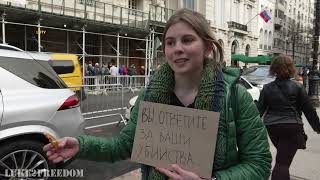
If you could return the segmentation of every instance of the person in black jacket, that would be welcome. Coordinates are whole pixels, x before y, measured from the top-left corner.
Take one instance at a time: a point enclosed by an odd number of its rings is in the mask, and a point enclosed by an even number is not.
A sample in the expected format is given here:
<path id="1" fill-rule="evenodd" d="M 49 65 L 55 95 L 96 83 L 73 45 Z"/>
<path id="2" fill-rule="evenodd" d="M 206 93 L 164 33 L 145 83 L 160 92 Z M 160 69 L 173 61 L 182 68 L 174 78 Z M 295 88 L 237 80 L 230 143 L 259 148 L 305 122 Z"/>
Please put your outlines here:
<path id="1" fill-rule="evenodd" d="M 295 66 L 291 58 L 284 55 L 280 55 L 273 60 L 270 67 L 270 75 L 276 76 L 276 79 L 272 82 L 264 86 L 261 92 L 258 105 L 258 108 L 268 131 L 269 136 L 273 144 L 277 148 L 276 161 L 272 174 L 272 180 L 290 180 L 289 169 L 292 161 L 298 149 L 304 149 L 307 137 L 304 132 L 302 119 L 301 116 L 303 112 L 309 123 L 315 132 L 320 133 L 320 125 L 319 118 L 315 109 L 312 105 L 304 88 L 303 85 L 294 80 L 290 79 L 295 76 L 296 72 Z"/>

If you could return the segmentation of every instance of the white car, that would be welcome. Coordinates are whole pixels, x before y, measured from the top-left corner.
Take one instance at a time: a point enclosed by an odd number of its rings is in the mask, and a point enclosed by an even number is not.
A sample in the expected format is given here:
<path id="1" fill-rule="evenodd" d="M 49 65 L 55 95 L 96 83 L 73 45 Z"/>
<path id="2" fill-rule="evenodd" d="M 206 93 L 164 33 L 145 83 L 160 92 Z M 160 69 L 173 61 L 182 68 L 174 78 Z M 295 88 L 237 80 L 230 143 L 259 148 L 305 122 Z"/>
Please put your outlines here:
<path id="1" fill-rule="evenodd" d="M 269 73 L 270 65 L 255 65 L 257 66 L 252 66 L 244 70 L 243 74 L 242 72 L 242 77 L 246 79 L 252 85 L 259 88 L 260 92 L 262 90 L 264 85 L 269 83 L 275 80 L 275 77 L 270 76 Z"/>
<path id="2" fill-rule="evenodd" d="M 56 138 L 60 138 L 66 136 L 74 136 L 82 133 L 82 127 L 83 119 L 79 105 L 80 102 L 75 93 L 68 89 L 64 83 L 53 70 L 48 62 L 50 59 L 49 55 L 38 53 L 28 53 L 20 50 L 4 48 L 0 45 L 0 179 L 24 179 L 15 176 L 20 174 L 14 174 L 14 177 L 5 177 L 5 172 L 9 170 L 34 170 L 44 172 L 53 168 L 61 168 L 66 162 L 62 163 L 57 166 L 48 161 L 47 157 L 43 150 L 43 146 L 49 142 L 43 133 L 47 133 Z M 44 176 L 39 179 L 48 179 Z"/>
<path id="3" fill-rule="evenodd" d="M 135 96 L 129 100 L 129 104 L 127 108 L 126 107 L 125 117 L 128 121 L 130 118 L 130 114 L 135 103 L 138 97 L 139 96 Z"/>
<path id="4" fill-rule="evenodd" d="M 244 86 L 252 97 L 254 102 L 257 103 L 259 99 L 260 93 L 260 89 L 257 87 L 251 84 L 248 80 L 243 77 L 240 77 L 239 82 L 240 84 Z"/>
<path id="5" fill-rule="evenodd" d="M 245 78 L 241 77 L 240 76 L 239 83 L 244 86 L 252 97 L 254 102 L 257 103 L 259 99 L 260 93 L 260 91 L 258 87 L 254 86 L 248 81 Z M 134 105 L 136 100 L 137 100 L 138 96 L 135 96 L 129 100 L 129 104 L 126 110 L 125 115 L 125 117 L 128 121 L 130 118 L 130 114 L 132 109 Z"/>

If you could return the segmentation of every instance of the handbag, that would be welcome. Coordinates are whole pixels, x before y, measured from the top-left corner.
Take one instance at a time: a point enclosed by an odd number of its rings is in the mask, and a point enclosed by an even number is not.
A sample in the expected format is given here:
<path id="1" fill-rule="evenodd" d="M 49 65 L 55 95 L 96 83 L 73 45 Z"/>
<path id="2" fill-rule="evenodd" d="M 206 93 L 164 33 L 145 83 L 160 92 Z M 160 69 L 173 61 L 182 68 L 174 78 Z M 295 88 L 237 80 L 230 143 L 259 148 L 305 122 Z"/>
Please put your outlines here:
<path id="1" fill-rule="evenodd" d="M 303 126 L 302 128 L 302 132 L 301 136 L 298 136 L 298 141 L 299 141 L 298 145 L 298 149 L 306 149 L 306 143 L 308 139 L 308 137 L 304 130 Z M 297 112 L 296 108 L 292 106 L 293 105 L 289 102 L 288 98 L 276 82 L 275 83 L 275 84 L 279 90 L 280 90 L 281 94 L 287 102 L 287 103 L 291 108 L 294 112 L 297 119 L 299 118 L 298 112 Z"/>
<path id="2" fill-rule="evenodd" d="M 306 143 L 308 139 L 308 137 L 303 128 L 302 130 L 302 139 L 303 137 L 302 141 L 298 147 L 300 149 L 306 149 Z"/>

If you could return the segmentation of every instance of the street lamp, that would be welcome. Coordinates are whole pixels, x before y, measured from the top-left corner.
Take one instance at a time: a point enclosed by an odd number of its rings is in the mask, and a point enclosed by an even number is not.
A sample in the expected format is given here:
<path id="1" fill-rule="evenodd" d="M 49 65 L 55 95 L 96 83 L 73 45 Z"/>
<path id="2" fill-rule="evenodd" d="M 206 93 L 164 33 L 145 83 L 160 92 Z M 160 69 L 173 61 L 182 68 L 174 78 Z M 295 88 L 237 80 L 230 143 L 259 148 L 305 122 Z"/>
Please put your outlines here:
<path id="1" fill-rule="evenodd" d="M 308 94 L 311 99 L 314 103 L 315 105 L 319 105 L 318 90 L 318 85 L 319 79 L 317 66 L 318 60 L 318 54 L 319 40 L 320 16 L 320 0 L 316 0 L 315 7 L 315 24 L 314 28 L 313 47 L 313 51 L 312 56 L 313 60 L 311 74 L 309 80 L 309 89 Z"/>

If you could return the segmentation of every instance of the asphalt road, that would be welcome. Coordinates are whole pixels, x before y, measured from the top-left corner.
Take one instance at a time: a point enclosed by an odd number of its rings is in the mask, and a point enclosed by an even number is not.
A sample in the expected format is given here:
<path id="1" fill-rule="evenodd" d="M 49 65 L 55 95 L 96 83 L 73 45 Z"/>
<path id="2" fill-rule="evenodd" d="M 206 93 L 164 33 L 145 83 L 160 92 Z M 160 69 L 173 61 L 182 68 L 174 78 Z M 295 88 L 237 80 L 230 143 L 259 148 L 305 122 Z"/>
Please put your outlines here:
<path id="1" fill-rule="evenodd" d="M 84 178 L 78 178 L 76 179 L 91 180 L 108 180 L 126 173 L 140 167 L 141 166 L 136 163 L 126 160 L 114 163 L 100 162 L 91 161 L 83 160 L 76 159 L 70 164 L 65 169 L 83 169 L 84 174 Z M 114 93 L 90 94 L 88 95 L 87 99 L 83 101 L 83 111 L 87 112 L 94 111 L 98 109 L 101 110 L 121 105 L 121 93 L 117 92 L 112 92 Z M 105 126 L 98 127 L 85 130 L 84 134 L 103 137 L 108 138 L 118 135 L 120 131 L 124 126 L 123 124 L 113 124 Z M 95 119 L 91 119 L 86 121 L 86 127 L 89 127 L 102 124 L 106 124 L 114 122 L 118 122 L 120 120 L 120 116 L 111 116 L 107 117 Z M 123 98 L 126 106 L 128 103 L 129 99 L 136 95 L 139 92 L 125 92 Z M 61 180 L 73 180 L 76 178 L 55 178 Z"/>
<path id="2" fill-rule="evenodd" d="M 126 90 L 127 91 L 123 91 L 123 96 L 120 90 L 118 91 L 95 91 L 88 93 L 86 99 L 84 99 L 81 103 L 81 108 L 82 112 L 89 112 L 101 110 L 112 109 L 126 106 L 127 105 L 130 98 L 134 96 L 139 92 L 136 91 L 134 92 Z"/>

